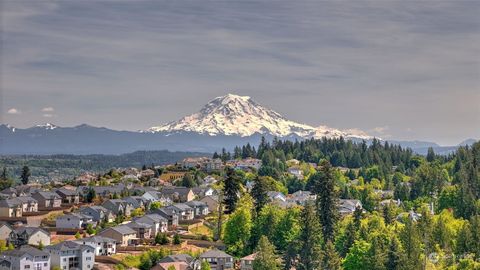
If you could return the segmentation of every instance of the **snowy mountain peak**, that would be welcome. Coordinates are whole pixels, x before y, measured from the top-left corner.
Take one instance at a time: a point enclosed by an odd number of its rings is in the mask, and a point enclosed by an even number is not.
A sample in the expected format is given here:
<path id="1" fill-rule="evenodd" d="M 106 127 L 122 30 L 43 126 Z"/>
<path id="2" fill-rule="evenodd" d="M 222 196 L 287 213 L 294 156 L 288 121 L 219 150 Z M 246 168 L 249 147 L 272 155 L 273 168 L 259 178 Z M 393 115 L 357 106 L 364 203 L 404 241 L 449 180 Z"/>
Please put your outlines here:
<path id="1" fill-rule="evenodd" d="M 286 119 L 278 113 L 262 106 L 249 97 L 230 94 L 216 98 L 207 103 L 199 112 L 189 115 L 177 121 L 171 122 L 167 124 L 150 128 L 148 132 L 164 132 L 168 133 L 193 132 L 201 134 L 216 135 L 223 135 L 250 136 L 256 133 L 263 134 L 267 134 L 280 137 L 295 135 L 306 138 L 313 137 L 317 138 L 324 137 L 340 137 L 338 136 L 365 138 L 370 136 L 363 133 L 358 135 L 323 126 L 317 128 L 304 124 L 297 123 Z"/>
<path id="2" fill-rule="evenodd" d="M 34 126 L 38 128 L 43 128 L 47 130 L 52 130 L 56 128 L 57 128 L 57 126 L 53 124 L 49 123 L 44 123 L 46 124 L 38 125 Z"/>

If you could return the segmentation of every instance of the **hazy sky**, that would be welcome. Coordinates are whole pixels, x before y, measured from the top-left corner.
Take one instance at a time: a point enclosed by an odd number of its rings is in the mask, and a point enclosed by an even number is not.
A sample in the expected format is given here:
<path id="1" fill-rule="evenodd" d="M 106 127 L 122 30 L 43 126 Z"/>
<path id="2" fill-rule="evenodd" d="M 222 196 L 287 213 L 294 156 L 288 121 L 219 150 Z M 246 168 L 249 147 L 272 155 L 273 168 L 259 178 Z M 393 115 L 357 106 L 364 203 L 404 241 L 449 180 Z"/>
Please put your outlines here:
<path id="1" fill-rule="evenodd" d="M 334 1 L 150 1 L 20 1 L 1 1 L 2 46 L 1 51 L 1 122 L 22 128 L 47 121 L 64 127 L 85 123 L 117 129 L 139 130 L 171 121 L 198 110 L 211 99 L 229 92 L 245 95 L 293 120 L 316 126 L 322 124 L 342 129 L 358 128 L 374 135 L 389 139 L 415 139 L 435 141 L 444 145 L 455 144 L 466 138 L 480 138 L 480 1 Z"/>

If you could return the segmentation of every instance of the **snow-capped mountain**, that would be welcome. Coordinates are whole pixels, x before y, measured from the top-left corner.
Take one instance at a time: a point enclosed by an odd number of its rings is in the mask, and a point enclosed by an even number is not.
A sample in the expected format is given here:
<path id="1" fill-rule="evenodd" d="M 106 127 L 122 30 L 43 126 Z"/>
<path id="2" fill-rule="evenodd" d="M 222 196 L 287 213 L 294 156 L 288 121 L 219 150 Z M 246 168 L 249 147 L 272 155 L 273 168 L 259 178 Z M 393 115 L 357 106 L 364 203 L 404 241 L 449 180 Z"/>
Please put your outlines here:
<path id="1" fill-rule="evenodd" d="M 222 135 L 247 137 L 256 134 L 263 134 L 281 137 L 285 137 L 295 135 L 303 138 L 340 137 L 340 136 L 364 139 L 368 139 L 373 138 L 360 131 L 343 131 L 325 126 L 315 127 L 308 125 L 295 122 L 288 120 L 278 113 L 262 106 L 247 96 L 240 96 L 232 94 L 217 97 L 204 106 L 199 112 L 189 115 L 177 121 L 148 129 L 148 131 L 154 133 L 158 132 L 174 134 L 174 133 L 191 132 L 213 136 Z"/>

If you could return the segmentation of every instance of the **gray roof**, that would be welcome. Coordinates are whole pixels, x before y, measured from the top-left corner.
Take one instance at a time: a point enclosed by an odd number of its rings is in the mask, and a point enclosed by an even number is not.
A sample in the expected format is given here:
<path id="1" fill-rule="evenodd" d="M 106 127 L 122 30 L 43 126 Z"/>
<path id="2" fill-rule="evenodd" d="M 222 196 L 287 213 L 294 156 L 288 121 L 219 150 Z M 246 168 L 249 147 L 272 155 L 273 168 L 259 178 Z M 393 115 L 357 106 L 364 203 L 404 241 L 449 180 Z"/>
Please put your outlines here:
<path id="1" fill-rule="evenodd" d="M 4 200 L 0 200 L 0 207 L 8 207 L 6 208 L 16 207 L 20 205 L 21 203 L 22 202 L 14 199 L 2 199 Z"/>
<path id="2" fill-rule="evenodd" d="M 128 223 L 125 225 L 133 229 L 142 228 L 151 228 L 152 226 L 152 225 L 145 223 L 137 221 L 133 221 Z"/>
<path id="3" fill-rule="evenodd" d="M 224 252 L 217 249 L 214 249 L 207 251 L 200 255 L 199 258 L 233 258 L 232 256 Z"/>
<path id="4" fill-rule="evenodd" d="M 177 254 L 175 255 L 169 255 L 158 261 L 159 263 L 176 262 L 183 262 L 190 263 L 192 260 L 193 262 L 193 257 L 187 254 Z"/>
<path id="5" fill-rule="evenodd" d="M 128 234 L 136 234 L 136 232 L 131 228 L 125 225 L 118 225 L 118 226 L 107 228 L 106 230 L 110 229 L 114 230 L 119 233 L 123 235 Z"/>
<path id="6" fill-rule="evenodd" d="M 24 246 L 20 246 L 22 247 L 13 250 L 9 250 L 2 252 L 2 255 L 7 256 L 17 257 L 21 257 L 28 254 L 28 255 L 35 256 L 49 256 L 49 254 L 48 253 L 33 247 L 26 245 Z"/>
<path id="7" fill-rule="evenodd" d="M 55 245 L 46 246 L 45 249 L 50 250 L 65 251 L 72 250 L 76 250 L 93 249 L 93 248 L 87 245 L 83 245 L 72 241 L 64 241 L 60 243 Z"/>
<path id="8" fill-rule="evenodd" d="M 61 187 L 63 188 L 60 188 L 54 191 L 57 192 L 55 193 L 62 194 L 68 196 L 74 196 L 79 195 L 79 192 L 75 190 L 72 190 L 68 189 Z"/>
<path id="9" fill-rule="evenodd" d="M 116 240 L 108 237 L 100 236 L 96 235 L 94 236 L 78 239 L 77 238 L 76 242 L 116 242 Z"/>
<path id="10" fill-rule="evenodd" d="M 36 202 L 38 201 L 33 198 L 34 197 L 28 196 L 18 196 L 20 197 L 15 197 L 14 199 L 19 201 L 23 203 Z"/>
<path id="11" fill-rule="evenodd" d="M 195 201 L 191 201 L 184 203 L 187 205 L 191 207 L 205 207 L 209 206 L 204 202 L 198 201 L 193 200 Z"/>
<path id="12" fill-rule="evenodd" d="M 192 208 L 186 204 L 182 203 L 179 203 L 175 204 L 171 206 L 167 206 L 167 208 L 172 207 L 174 207 L 183 211 L 192 210 Z"/>
<path id="13" fill-rule="evenodd" d="M 29 236 L 39 231 L 40 231 L 50 236 L 50 234 L 49 232 L 42 229 L 43 228 L 35 227 L 19 227 L 14 229 L 15 233 L 20 234 L 26 232 Z"/>
<path id="14" fill-rule="evenodd" d="M 37 195 L 37 194 L 41 197 L 45 199 L 50 199 L 54 198 L 57 199 L 61 199 L 61 197 L 57 194 L 53 192 L 47 191 L 38 191 L 32 195 Z"/>

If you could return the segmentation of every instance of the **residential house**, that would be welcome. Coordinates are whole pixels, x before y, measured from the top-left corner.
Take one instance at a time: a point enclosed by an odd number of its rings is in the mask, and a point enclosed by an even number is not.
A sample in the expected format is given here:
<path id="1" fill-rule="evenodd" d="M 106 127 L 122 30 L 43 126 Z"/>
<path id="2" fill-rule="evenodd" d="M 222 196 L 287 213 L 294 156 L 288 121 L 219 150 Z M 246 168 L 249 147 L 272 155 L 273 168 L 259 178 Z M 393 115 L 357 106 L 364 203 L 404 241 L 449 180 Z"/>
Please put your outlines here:
<path id="1" fill-rule="evenodd" d="M 182 167 L 188 169 L 193 168 L 204 169 L 207 167 L 204 165 L 212 159 L 208 157 L 188 157 L 184 159 L 183 159 L 181 165 L 182 163 Z"/>
<path id="2" fill-rule="evenodd" d="M 270 191 L 266 193 L 268 194 L 267 195 L 272 202 L 280 202 L 282 203 L 287 201 L 286 197 L 283 193 L 275 191 Z"/>
<path id="3" fill-rule="evenodd" d="M 141 208 L 146 208 L 148 203 L 148 201 L 141 196 L 131 196 L 123 198 L 124 201 L 131 204 L 132 205 L 134 209 Z"/>
<path id="4" fill-rule="evenodd" d="M 0 222 L 0 240 L 8 240 L 10 234 L 13 230 L 13 229 L 8 223 L 4 222 Z"/>
<path id="5" fill-rule="evenodd" d="M 233 269 L 234 267 L 234 258 L 230 255 L 224 252 L 217 249 L 213 249 L 202 253 L 199 257 L 199 259 L 203 261 L 207 261 L 210 265 L 211 269 L 214 270 Z"/>
<path id="6" fill-rule="evenodd" d="M 363 209 L 362 206 L 362 204 L 360 200 L 350 199 L 340 199 L 339 202 L 338 206 L 338 210 L 341 215 L 344 215 L 353 214 L 355 210 L 357 207 L 361 209 Z"/>
<path id="7" fill-rule="evenodd" d="M 171 208 L 163 207 L 162 208 L 151 211 L 150 212 L 150 213 L 157 214 L 163 217 L 163 218 L 167 219 L 169 227 L 170 226 L 178 226 L 178 223 L 180 218 L 175 208 Z"/>
<path id="8" fill-rule="evenodd" d="M 316 195 L 313 194 L 309 191 L 301 191 L 301 190 L 291 194 L 287 199 L 287 201 L 292 202 L 298 205 L 306 205 L 304 204 L 308 201 L 313 201 L 316 199 Z"/>
<path id="9" fill-rule="evenodd" d="M 16 247 L 27 245 L 32 245 L 37 246 L 41 243 L 46 246 L 46 245 L 50 245 L 51 238 L 50 237 L 50 233 L 40 228 L 36 227 L 21 227 L 13 229 L 8 238 L 7 242 L 12 243 Z"/>
<path id="10" fill-rule="evenodd" d="M 218 210 L 218 196 L 214 195 L 210 196 L 206 196 L 198 201 L 203 202 L 207 204 L 209 212 L 213 212 Z"/>
<path id="11" fill-rule="evenodd" d="M 300 180 L 304 179 L 304 177 L 303 170 L 299 167 L 296 166 L 288 168 L 288 173 L 292 174 L 294 176 L 298 179 Z"/>
<path id="12" fill-rule="evenodd" d="M 179 215 L 181 221 L 182 220 L 193 220 L 194 218 L 194 209 L 193 209 L 189 206 L 186 204 L 182 203 L 178 203 L 170 206 L 164 207 L 167 209 L 174 209 L 177 214 Z"/>
<path id="13" fill-rule="evenodd" d="M 96 257 L 97 256 L 109 256 L 113 254 L 116 254 L 116 240 L 110 238 L 96 235 L 91 237 L 83 238 L 73 241 L 77 243 L 90 246 L 94 248 Z"/>
<path id="14" fill-rule="evenodd" d="M 26 213 L 34 213 L 38 212 L 38 204 L 37 200 L 36 200 L 30 196 L 19 196 L 12 199 L 20 202 L 22 209 L 22 215 Z"/>
<path id="15" fill-rule="evenodd" d="M 159 202 L 163 205 L 170 205 L 173 203 L 172 199 L 168 196 L 166 196 L 160 192 L 158 191 L 146 191 L 141 197 L 148 202 Z"/>
<path id="16" fill-rule="evenodd" d="M 58 244 L 44 247 L 44 250 L 50 254 L 51 260 L 51 264 L 52 268 L 57 267 L 63 270 L 90 270 L 93 268 L 95 261 L 95 249 L 88 245 L 79 244 L 72 241 L 65 241 Z"/>
<path id="17" fill-rule="evenodd" d="M 115 219 L 115 215 L 109 210 L 102 206 L 100 206 L 94 205 L 96 206 L 91 206 L 83 207 L 78 210 L 78 214 L 79 213 L 92 217 L 92 220 L 98 223 L 105 222 L 113 222 Z"/>
<path id="18" fill-rule="evenodd" d="M 152 236 L 157 234 L 160 233 L 166 232 L 168 229 L 168 220 L 160 215 L 158 214 L 146 214 L 146 215 L 134 219 L 134 222 L 135 221 L 148 224 L 152 226 Z"/>
<path id="19" fill-rule="evenodd" d="M 111 199 L 106 201 L 101 205 L 105 208 L 111 211 L 116 215 L 123 215 L 127 217 L 131 216 L 131 211 L 135 209 L 134 208 L 132 204 L 128 202 L 121 199 Z"/>
<path id="20" fill-rule="evenodd" d="M 156 236 L 151 232 L 153 231 L 154 233 L 155 227 L 154 229 L 152 225 L 145 223 L 143 223 L 137 220 L 124 224 L 129 227 L 135 231 L 136 233 L 136 238 L 141 239 L 149 239 Z"/>
<path id="21" fill-rule="evenodd" d="M 0 200 L 0 217 L 22 217 L 22 212 L 23 214 L 22 207 L 22 203 L 14 198 L 10 199 L 4 199 Z"/>
<path id="22" fill-rule="evenodd" d="M 162 194 L 171 198 L 172 198 L 172 201 L 177 202 L 187 202 L 193 200 L 195 196 L 191 188 L 183 187 L 164 187 L 162 191 L 161 192 Z"/>
<path id="23" fill-rule="evenodd" d="M 195 197 L 200 199 L 206 196 L 210 196 L 215 194 L 215 190 L 213 188 L 209 187 L 194 187 L 196 188 L 192 188 L 192 192 L 193 192 Z"/>
<path id="24" fill-rule="evenodd" d="M 253 261 L 254 261 L 256 257 L 256 253 L 254 253 L 240 259 L 240 270 L 253 270 Z"/>
<path id="25" fill-rule="evenodd" d="M 160 259 L 154 267 L 152 267 L 152 270 L 167 270 L 171 268 L 172 266 L 177 270 L 200 270 L 200 263 L 189 255 L 187 254 L 178 254 L 174 255 L 170 255 Z"/>
<path id="26" fill-rule="evenodd" d="M 55 191 L 61 198 L 63 204 L 79 204 L 80 202 L 80 196 L 78 191 L 77 190 L 67 189 L 63 187 L 56 190 Z"/>
<path id="27" fill-rule="evenodd" d="M 184 203 L 187 205 L 191 208 L 192 208 L 194 213 L 194 217 L 200 217 L 205 216 L 209 214 L 209 209 L 207 203 L 199 201 L 197 201 L 193 200 L 195 201 L 191 201 Z"/>
<path id="28" fill-rule="evenodd" d="M 50 257 L 49 253 L 45 252 L 33 247 L 27 245 L 16 249 L 12 250 L 3 251 L 0 255 L 0 259 L 10 262 L 10 267 L 4 267 L 5 262 L 2 262 L 2 266 L 0 268 L 4 269 L 15 270 L 50 270 Z"/>
<path id="29" fill-rule="evenodd" d="M 53 192 L 45 191 L 36 191 L 38 192 L 32 194 L 32 197 L 38 202 L 38 206 L 40 209 L 43 208 L 57 208 L 61 207 L 62 200 L 60 196 L 57 194 Z"/>
<path id="30" fill-rule="evenodd" d="M 80 213 L 69 213 L 71 214 L 67 214 L 57 217 L 56 220 L 56 228 L 65 229 L 84 229 L 86 228 L 88 224 L 90 224 L 95 227 L 97 223 L 95 222 L 91 216 Z"/>
<path id="31" fill-rule="evenodd" d="M 207 172 L 218 171 L 222 170 L 224 166 L 223 162 L 221 159 L 217 158 L 215 159 L 211 159 L 207 160 L 204 164 L 204 168 Z"/>
<path id="32" fill-rule="evenodd" d="M 114 239 L 118 245 L 122 246 L 126 246 L 134 244 L 137 238 L 137 232 L 133 229 L 128 226 L 124 225 L 118 225 L 118 226 L 107 228 L 98 233 L 97 234 L 97 235 Z"/>

